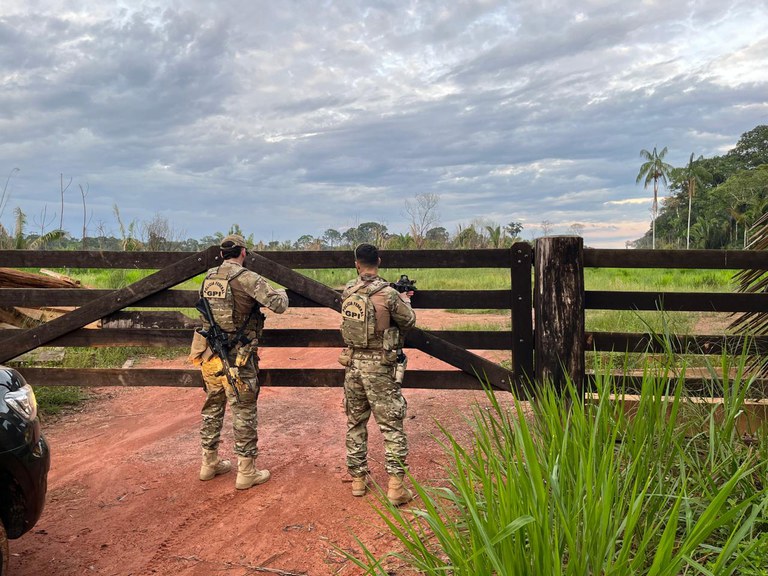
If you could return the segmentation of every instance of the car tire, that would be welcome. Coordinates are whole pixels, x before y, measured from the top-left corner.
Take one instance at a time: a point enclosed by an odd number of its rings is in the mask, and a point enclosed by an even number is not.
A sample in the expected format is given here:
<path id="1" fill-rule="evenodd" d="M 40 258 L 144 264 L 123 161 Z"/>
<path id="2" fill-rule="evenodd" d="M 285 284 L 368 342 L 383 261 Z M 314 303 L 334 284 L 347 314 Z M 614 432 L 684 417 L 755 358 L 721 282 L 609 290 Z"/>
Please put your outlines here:
<path id="1" fill-rule="evenodd" d="M 2 521 L 0 521 L 0 576 L 5 576 L 8 574 L 9 554 L 9 545 L 7 535 L 4 527 Z"/>

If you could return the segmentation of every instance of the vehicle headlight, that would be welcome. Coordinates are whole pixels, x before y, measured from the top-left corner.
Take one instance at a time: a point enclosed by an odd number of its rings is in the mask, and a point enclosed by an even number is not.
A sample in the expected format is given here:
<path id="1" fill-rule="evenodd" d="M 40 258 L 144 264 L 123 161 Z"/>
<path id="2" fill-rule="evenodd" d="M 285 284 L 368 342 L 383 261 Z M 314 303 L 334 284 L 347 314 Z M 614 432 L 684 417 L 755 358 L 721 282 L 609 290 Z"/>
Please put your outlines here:
<path id="1" fill-rule="evenodd" d="M 35 395 L 32 388 L 28 383 L 17 390 L 6 393 L 5 398 L 6 403 L 23 419 L 27 421 L 33 421 L 37 414 L 37 404 Z"/>

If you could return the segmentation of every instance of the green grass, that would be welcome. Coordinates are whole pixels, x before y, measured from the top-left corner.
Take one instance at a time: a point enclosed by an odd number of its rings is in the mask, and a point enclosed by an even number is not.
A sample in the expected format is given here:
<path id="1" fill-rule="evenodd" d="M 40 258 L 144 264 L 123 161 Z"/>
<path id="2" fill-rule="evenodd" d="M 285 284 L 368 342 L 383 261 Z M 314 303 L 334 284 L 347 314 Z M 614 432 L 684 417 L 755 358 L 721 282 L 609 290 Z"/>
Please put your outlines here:
<path id="1" fill-rule="evenodd" d="M 647 370 L 634 417 L 628 416 L 622 388 L 604 366 L 597 381 L 598 398 L 586 403 L 570 385 L 562 397 L 551 388 L 542 389 L 530 405 L 498 398 L 489 390 L 487 406 L 476 407 L 470 421 L 473 429 L 471 440 L 463 443 L 443 428 L 443 444 L 449 459 L 446 481 L 435 486 L 411 479 L 420 500 L 399 510 L 386 504 L 379 513 L 402 550 L 377 558 L 358 540 L 362 554 L 351 559 L 368 574 L 384 576 L 391 555 L 420 574 L 450 576 L 545 574 L 550 575 L 674 576 L 679 574 L 724 575 L 765 575 L 765 553 L 768 546 L 768 436 L 762 430 L 755 445 L 742 442 L 737 427 L 750 386 L 743 372 L 744 362 L 722 359 L 726 368 L 736 368 L 736 377 L 722 383 L 725 400 L 724 418 L 716 420 L 712 406 L 690 403 L 680 379 L 671 374 L 671 363 Z"/>
<path id="2" fill-rule="evenodd" d="M 452 325 L 448 328 L 444 328 L 446 329 L 460 331 L 496 331 L 509 330 L 509 324 L 503 325 L 496 323 L 473 323 L 469 322 L 467 323 L 463 323 Z"/>
<path id="3" fill-rule="evenodd" d="M 88 348 L 72 347 L 65 350 L 64 360 L 60 363 L 62 368 L 121 368 L 127 360 L 151 356 L 162 358 L 173 359 L 188 352 L 188 348 L 173 348 L 124 347 L 104 348 Z M 59 413 L 66 408 L 76 406 L 88 398 L 88 394 L 83 388 L 72 386 L 35 386 L 34 390 L 42 417 Z"/>
<path id="4" fill-rule="evenodd" d="M 87 392 L 80 387 L 70 386 L 34 386 L 34 392 L 37 400 L 39 412 L 43 420 L 46 416 L 58 414 L 67 408 L 76 406 L 82 403 L 88 396 Z"/>
<path id="5" fill-rule="evenodd" d="M 74 347 L 66 349 L 62 367 L 69 368 L 118 368 L 124 365 L 126 361 L 149 356 L 165 359 L 173 359 L 188 353 L 188 348 L 170 347 L 119 347 L 89 348 Z"/>

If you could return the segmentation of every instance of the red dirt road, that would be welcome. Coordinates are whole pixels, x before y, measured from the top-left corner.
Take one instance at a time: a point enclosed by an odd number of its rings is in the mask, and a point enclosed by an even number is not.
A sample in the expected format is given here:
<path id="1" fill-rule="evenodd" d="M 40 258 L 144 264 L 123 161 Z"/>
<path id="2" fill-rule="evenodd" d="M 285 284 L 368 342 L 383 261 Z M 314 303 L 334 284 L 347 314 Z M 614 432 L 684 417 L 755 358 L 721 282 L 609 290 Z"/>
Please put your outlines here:
<path id="1" fill-rule="evenodd" d="M 198 480 L 200 457 L 198 430 L 204 394 L 200 389 L 102 388 L 80 410 L 43 424 L 53 454 L 46 508 L 34 531 L 11 543 L 11 575 L 16 576 L 136 576 L 159 575 L 189 576 L 274 574 L 351 575 L 362 573 L 339 550 L 358 552 L 354 534 L 379 556 L 397 548 L 374 508 L 378 503 L 376 494 L 353 498 L 344 463 L 344 418 L 341 389 L 263 388 L 259 401 L 260 466 L 272 470 L 270 482 L 242 492 L 234 489 L 234 472 L 204 483 Z M 421 480 L 440 482 L 446 458 L 436 439 L 441 437 L 436 420 L 463 439 L 469 432 L 464 419 L 474 401 L 484 402 L 483 392 L 407 390 L 408 416 L 406 427 L 411 446 L 410 471 Z M 329 349 L 263 350 L 262 365 L 304 363 L 318 367 L 335 365 L 335 353 Z M 381 435 L 371 421 L 369 457 L 374 480 L 386 485 Z M 231 421 L 227 412 L 221 454 L 232 459 Z M 391 574 L 411 574 L 394 559 L 388 566 Z M 429 362 L 413 357 L 412 368 Z"/>

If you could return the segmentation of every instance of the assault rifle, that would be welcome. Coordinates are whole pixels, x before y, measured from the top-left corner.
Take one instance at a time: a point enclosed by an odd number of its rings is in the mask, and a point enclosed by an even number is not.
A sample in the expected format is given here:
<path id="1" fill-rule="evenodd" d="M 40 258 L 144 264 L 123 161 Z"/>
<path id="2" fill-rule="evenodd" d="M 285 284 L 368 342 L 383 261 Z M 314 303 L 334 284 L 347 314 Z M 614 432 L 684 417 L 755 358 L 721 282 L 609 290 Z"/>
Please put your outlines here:
<path id="1" fill-rule="evenodd" d="M 397 282 L 389 284 L 400 293 L 416 292 L 417 288 L 415 286 L 416 280 L 411 280 L 407 275 L 402 274 Z M 395 381 L 399 384 L 403 383 L 405 371 L 407 366 L 407 357 L 401 348 L 397 350 L 397 356 L 396 360 L 397 364 L 395 375 Z"/>
<path id="2" fill-rule="evenodd" d="M 237 386 L 236 369 L 231 367 L 228 358 L 230 343 L 228 337 L 214 319 L 210 304 L 206 298 L 200 298 L 196 305 L 196 309 L 201 313 L 203 317 L 209 325 L 209 329 L 197 328 L 196 331 L 207 339 L 209 345 L 212 350 L 221 360 L 223 367 L 223 372 L 234 393 L 237 402 L 241 401 Z"/>
<path id="3" fill-rule="evenodd" d="M 390 283 L 390 286 L 395 289 L 401 293 L 414 292 L 418 289 L 415 286 L 417 280 L 410 280 L 408 276 L 404 274 L 402 274 L 397 282 L 393 283 Z"/>

